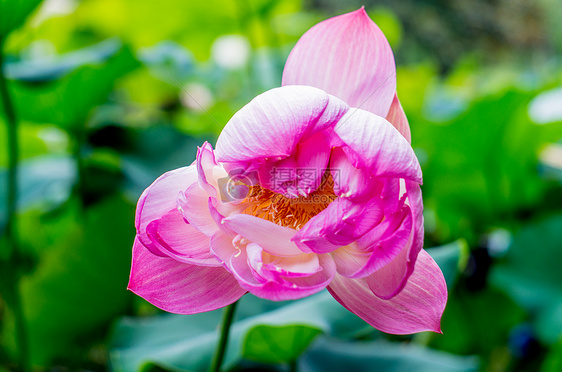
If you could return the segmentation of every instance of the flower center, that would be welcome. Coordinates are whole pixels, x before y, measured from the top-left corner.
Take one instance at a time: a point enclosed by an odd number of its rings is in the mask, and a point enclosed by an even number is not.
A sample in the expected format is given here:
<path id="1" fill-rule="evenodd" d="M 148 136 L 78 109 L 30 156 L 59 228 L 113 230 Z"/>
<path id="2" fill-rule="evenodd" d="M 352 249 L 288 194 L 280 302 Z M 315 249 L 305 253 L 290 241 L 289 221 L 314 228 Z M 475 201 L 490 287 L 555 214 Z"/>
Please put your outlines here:
<path id="1" fill-rule="evenodd" d="M 304 226 L 311 218 L 315 216 L 323 210 L 333 201 L 337 198 L 334 192 L 334 182 L 331 175 L 328 173 L 323 179 L 319 188 L 305 197 L 289 198 L 283 195 L 264 188 L 258 185 L 252 186 L 247 196 L 243 201 L 250 204 L 242 213 L 252 215 L 275 223 L 282 226 L 293 228 L 298 230 Z"/>

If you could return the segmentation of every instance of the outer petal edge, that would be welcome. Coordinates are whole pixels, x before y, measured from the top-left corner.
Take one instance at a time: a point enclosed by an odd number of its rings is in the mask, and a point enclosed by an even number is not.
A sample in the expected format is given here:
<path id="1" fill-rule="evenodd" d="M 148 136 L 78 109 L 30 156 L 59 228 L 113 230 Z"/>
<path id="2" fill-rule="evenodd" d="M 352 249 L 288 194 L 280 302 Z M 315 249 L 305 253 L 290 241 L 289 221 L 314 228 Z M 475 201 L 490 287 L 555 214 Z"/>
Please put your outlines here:
<path id="1" fill-rule="evenodd" d="M 163 310 L 174 313 L 183 314 L 192 314 L 214 310 L 229 305 L 238 299 L 247 292 L 239 286 L 235 278 L 222 267 L 215 267 L 199 266 L 182 263 L 170 258 L 159 257 L 151 253 L 139 240 L 135 239 L 133 250 L 133 256 L 128 289 Z"/>
<path id="2" fill-rule="evenodd" d="M 428 253 L 422 251 L 419 255 L 416 266 L 405 287 L 398 295 L 388 300 L 380 299 L 371 292 L 365 278 L 359 279 L 350 279 L 337 275 L 328 287 L 328 289 L 335 299 L 352 312 L 374 327 L 384 332 L 394 334 L 408 334 L 426 331 L 441 333 L 440 322 L 447 301 L 447 287 L 441 270 Z"/>

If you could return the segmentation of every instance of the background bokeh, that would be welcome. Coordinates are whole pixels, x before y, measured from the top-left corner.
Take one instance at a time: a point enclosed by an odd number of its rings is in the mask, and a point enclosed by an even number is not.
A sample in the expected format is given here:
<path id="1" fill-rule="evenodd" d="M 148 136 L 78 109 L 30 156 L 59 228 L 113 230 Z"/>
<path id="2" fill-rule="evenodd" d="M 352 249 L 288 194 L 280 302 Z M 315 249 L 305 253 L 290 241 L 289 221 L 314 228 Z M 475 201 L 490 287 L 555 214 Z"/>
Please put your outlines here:
<path id="1" fill-rule="evenodd" d="M 323 19 L 365 6 L 369 15 L 383 30 L 395 51 L 399 95 L 412 128 L 412 143 L 424 170 L 425 245 L 443 269 L 451 292 L 442 323 L 443 335 L 424 333 L 412 336 L 388 336 L 371 328 L 324 293 L 297 302 L 272 303 L 248 295 L 241 299 L 225 366 L 240 371 L 413 371 L 562 371 L 562 37 L 562 2 L 558 0 L 422 0 L 349 0 L 158 0 L 0 0 L 0 43 L 3 47 L 3 69 L 17 117 L 20 150 L 16 250 L 12 249 L 7 233 L 8 131 L 9 113 L 0 109 L 0 372 L 20 370 L 23 356 L 37 371 L 147 371 L 206 370 L 216 341 L 220 311 L 190 316 L 167 315 L 126 290 L 130 264 L 135 203 L 143 189 L 164 172 L 193 162 L 197 146 L 207 140 L 214 143 L 222 127 L 237 110 L 261 92 L 280 85 L 283 64 L 294 43 L 307 29 Z"/>

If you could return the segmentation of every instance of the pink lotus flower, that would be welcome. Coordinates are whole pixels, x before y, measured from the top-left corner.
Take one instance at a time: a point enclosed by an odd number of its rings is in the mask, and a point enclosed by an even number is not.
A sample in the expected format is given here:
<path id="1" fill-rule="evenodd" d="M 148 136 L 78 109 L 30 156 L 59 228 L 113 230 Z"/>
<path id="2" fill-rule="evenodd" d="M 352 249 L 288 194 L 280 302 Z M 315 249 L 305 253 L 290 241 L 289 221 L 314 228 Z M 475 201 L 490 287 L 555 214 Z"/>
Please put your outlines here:
<path id="1" fill-rule="evenodd" d="M 248 292 L 269 300 L 290 300 L 308 296 L 327 288 L 338 302 L 376 328 L 389 333 L 404 334 L 428 330 L 440 332 L 440 319 L 446 303 L 447 291 L 442 273 L 431 257 L 423 250 L 423 226 L 420 165 L 410 145 L 409 125 L 396 95 L 395 65 L 392 51 L 382 32 L 369 18 L 363 9 L 329 19 L 313 27 L 301 38 L 289 56 L 283 75 L 283 86 L 261 94 L 236 113 L 224 128 L 214 149 L 207 142 L 199 149 L 194 164 L 164 174 L 145 190 L 138 203 L 136 218 L 137 235 L 134 246 L 129 289 L 158 307 L 173 313 L 190 314 L 213 310 L 232 303 Z"/>

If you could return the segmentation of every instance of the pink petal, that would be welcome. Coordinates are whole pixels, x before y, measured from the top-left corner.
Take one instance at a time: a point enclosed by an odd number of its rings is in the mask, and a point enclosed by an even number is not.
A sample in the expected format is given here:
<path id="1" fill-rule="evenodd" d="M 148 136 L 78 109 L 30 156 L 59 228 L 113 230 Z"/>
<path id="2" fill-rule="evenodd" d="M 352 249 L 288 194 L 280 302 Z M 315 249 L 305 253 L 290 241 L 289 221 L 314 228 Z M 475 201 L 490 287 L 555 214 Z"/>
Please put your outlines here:
<path id="1" fill-rule="evenodd" d="M 269 255 L 266 251 L 262 254 L 268 257 L 268 263 L 264 264 L 265 268 L 276 273 L 277 276 L 294 277 L 298 277 L 309 276 L 323 270 L 317 254 L 302 254 L 298 256 L 288 257 L 277 257 Z"/>
<path id="2" fill-rule="evenodd" d="M 383 117 L 388 114 L 396 87 L 396 74 L 393 53 L 383 33 L 362 8 L 356 11 L 331 18 L 316 25 L 306 32 L 296 44 L 289 56 L 284 69 L 282 85 L 306 85 L 316 87 L 341 99 L 353 107 L 358 107 Z"/>
<path id="3" fill-rule="evenodd" d="M 214 310 L 233 303 L 246 293 L 231 274 L 222 267 L 212 267 L 192 265 L 179 262 L 173 259 L 159 257 L 154 255 L 145 248 L 136 238 L 133 248 L 133 259 L 128 289 L 154 305 L 166 311 L 181 314 L 192 314 Z"/>
<path id="4" fill-rule="evenodd" d="M 423 204 L 420 187 L 417 183 L 410 181 L 406 181 L 406 187 L 408 195 L 408 202 L 411 214 L 412 228 L 408 244 L 400 252 L 393 260 L 370 275 L 368 282 L 372 292 L 376 295 L 383 299 L 388 299 L 400 293 L 414 270 L 414 266 L 419 252 L 422 250 L 424 230 L 423 223 Z M 403 240 L 398 237 L 397 245 Z"/>
<path id="5" fill-rule="evenodd" d="M 330 169 L 334 183 L 334 192 L 339 196 L 347 198 L 352 201 L 357 202 L 366 202 L 375 195 L 380 197 L 385 213 L 391 213 L 399 209 L 400 199 L 400 179 L 394 178 L 373 178 L 366 169 L 359 169 L 353 166 L 353 165 L 343 149 L 340 147 L 333 149 L 330 161 Z"/>
<path id="6" fill-rule="evenodd" d="M 211 238 L 211 248 L 213 252 L 224 264 L 227 269 L 232 272 L 242 287 L 259 297 L 278 301 L 302 298 L 318 292 L 327 286 L 335 274 L 335 266 L 332 259 L 327 255 L 317 256 L 317 260 L 311 259 L 310 255 L 303 254 L 300 258 L 302 260 L 301 265 L 294 261 L 300 257 L 278 258 L 263 264 L 263 254 L 267 255 L 259 245 L 251 243 L 246 246 L 235 247 L 233 239 L 220 231 Z M 237 236 L 238 243 L 242 243 Z M 295 271 L 286 272 L 290 269 Z"/>
<path id="7" fill-rule="evenodd" d="M 308 185 L 303 184 L 305 191 L 304 195 L 308 195 L 312 191 L 316 190 L 320 185 L 320 181 L 324 175 L 324 171 L 327 167 L 330 158 L 331 150 L 329 142 L 322 133 L 319 133 L 298 146 L 298 150 L 296 156 L 296 163 L 299 171 L 306 170 L 312 170 L 315 172 L 309 172 Z M 298 176 L 306 178 L 307 174 L 301 174 Z"/>
<path id="8" fill-rule="evenodd" d="M 256 243 L 261 246 L 264 250 L 273 255 L 283 257 L 287 257 L 299 255 L 303 253 L 291 240 L 295 234 L 296 230 L 278 225 L 274 223 L 254 216 L 242 214 L 235 214 L 222 220 L 226 226 L 250 242 Z"/>
<path id="9" fill-rule="evenodd" d="M 411 133 L 409 124 L 407 118 L 396 94 L 395 93 L 390 109 L 385 119 L 390 122 L 404 137 L 410 144 L 411 142 Z"/>
<path id="10" fill-rule="evenodd" d="M 146 233 L 146 229 L 149 223 L 155 220 L 162 218 L 168 212 L 177 208 L 177 199 L 179 194 L 184 191 L 190 186 L 197 182 L 197 171 L 195 165 L 190 166 L 177 169 L 166 173 L 153 182 L 143 193 L 140 198 L 137 205 L 135 223 L 137 233 L 143 241 L 149 241 Z"/>
<path id="11" fill-rule="evenodd" d="M 324 133 L 318 133 L 297 146 L 295 157 L 289 157 L 273 164 L 271 168 L 267 167 L 260 168 L 260 183 L 262 187 L 292 198 L 300 196 L 306 196 L 317 189 L 320 185 L 329 161 L 331 150 L 329 140 L 325 137 Z"/>
<path id="12" fill-rule="evenodd" d="M 179 194 L 177 204 L 183 216 L 183 218 L 199 231 L 208 236 L 212 236 L 219 229 L 209 210 L 209 202 L 210 198 L 206 191 L 202 189 L 199 183 L 193 183 L 186 191 Z"/>
<path id="13" fill-rule="evenodd" d="M 346 277 L 353 278 L 361 278 L 370 275 L 389 264 L 403 251 L 408 251 L 412 228 L 412 218 L 409 207 L 405 206 L 402 210 L 385 216 L 385 220 L 356 242 L 348 246 L 342 247 L 333 253 L 333 257 L 336 263 L 338 273 Z"/>
<path id="14" fill-rule="evenodd" d="M 277 161 L 295 154 L 297 145 L 316 134 L 333 126 L 345 113 L 349 108 L 344 102 L 316 88 L 301 86 L 288 86 L 269 90 L 255 98 L 235 114 L 226 125 L 218 138 L 215 151 L 216 159 L 220 162 L 230 162 L 246 170 L 248 163 L 256 160 L 263 161 Z"/>
<path id="15" fill-rule="evenodd" d="M 226 234 L 221 231 L 219 231 L 211 237 L 210 241 L 210 245 L 211 251 L 218 261 L 222 263 L 224 268 L 231 271 L 229 265 L 231 258 L 239 253 L 240 249 L 234 246 L 233 241 L 233 236 L 230 234 Z"/>
<path id="16" fill-rule="evenodd" d="M 383 118 L 366 111 L 358 109 L 352 109 L 341 119 L 335 127 L 335 132 L 346 145 L 343 150 L 355 168 L 367 170 L 372 177 L 390 177 L 410 179 L 422 183 L 422 172 L 417 158 L 411 146 L 401 134 L 387 121 Z"/>
<path id="17" fill-rule="evenodd" d="M 360 271 L 369 263 L 370 257 L 372 257 L 372 253 L 363 249 L 357 243 L 352 243 L 352 244 L 340 247 L 331 253 L 336 265 L 337 274 L 347 277 L 353 277 L 356 273 Z"/>
<path id="18" fill-rule="evenodd" d="M 182 262 L 198 265 L 211 266 L 219 266 L 221 265 L 211 253 L 209 243 L 210 239 L 185 221 L 181 214 L 178 210 L 172 210 L 158 220 L 153 221 L 147 226 L 147 231 L 153 247 L 151 251 L 155 248 L 159 250 L 160 256 L 164 255 Z"/>
<path id="19" fill-rule="evenodd" d="M 241 286 L 257 296 L 263 298 L 275 301 L 280 301 L 297 299 L 309 296 L 318 292 L 325 288 L 330 282 L 334 276 L 335 272 L 335 266 L 332 259 L 327 255 L 318 255 L 319 263 L 322 269 L 310 275 L 304 276 L 283 276 L 273 270 L 263 267 L 258 271 L 252 266 L 245 248 L 235 255 L 231 256 L 229 267 Z M 253 257 L 252 262 L 259 267 L 259 258 Z M 256 247 L 256 244 L 249 244 L 250 252 L 257 253 L 251 246 Z"/>
<path id="20" fill-rule="evenodd" d="M 364 200 L 372 198 L 372 194 L 377 194 L 376 190 L 380 182 L 370 176 L 368 170 L 358 169 L 353 166 L 341 147 L 336 147 L 332 152 L 330 160 L 330 169 L 334 183 L 334 191 L 336 195 L 346 197 L 352 200 Z"/>
<path id="21" fill-rule="evenodd" d="M 202 147 L 198 148 L 197 157 L 196 161 L 199 183 L 200 187 L 211 197 L 217 197 L 218 188 L 215 181 L 214 169 L 219 167 L 218 163 L 216 162 L 212 147 L 208 142 L 205 142 Z M 227 176 L 225 171 L 223 176 Z"/>
<path id="22" fill-rule="evenodd" d="M 335 299 L 352 312 L 374 327 L 384 332 L 394 334 L 408 334 L 425 331 L 431 331 L 441 333 L 440 320 L 447 301 L 447 287 L 441 270 L 430 256 L 423 250 L 420 253 L 413 272 L 403 290 L 396 296 L 389 300 L 380 299 L 371 292 L 367 283 L 368 278 L 358 279 L 350 279 L 337 275 L 331 283 L 328 289 Z"/>
<path id="23" fill-rule="evenodd" d="M 367 202 L 355 202 L 345 198 L 338 198 L 325 209 L 315 216 L 297 233 L 293 239 L 301 250 L 305 252 L 328 253 L 341 246 L 349 244 L 355 241 L 365 234 L 381 221 L 384 215 L 378 198 L 373 198 Z"/>
<path id="24" fill-rule="evenodd" d="M 313 254 L 302 254 L 298 256 L 287 258 L 279 258 L 266 253 L 258 244 L 252 243 L 247 245 L 246 250 L 247 258 L 247 262 L 253 274 L 254 278 L 261 282 L 271 281 L 284 283 L 291 278 L 298 278 L 309 277 L 323 270 L 317 255 Z"/>

